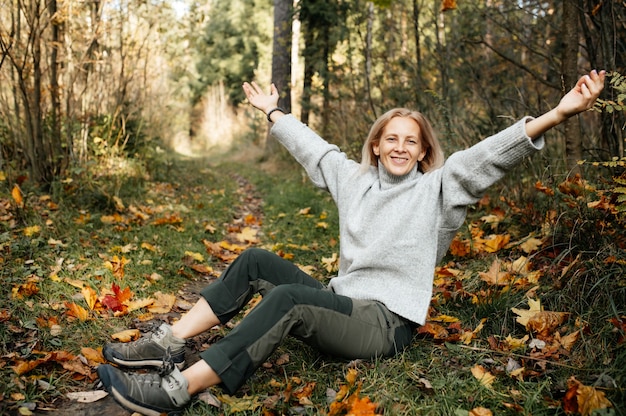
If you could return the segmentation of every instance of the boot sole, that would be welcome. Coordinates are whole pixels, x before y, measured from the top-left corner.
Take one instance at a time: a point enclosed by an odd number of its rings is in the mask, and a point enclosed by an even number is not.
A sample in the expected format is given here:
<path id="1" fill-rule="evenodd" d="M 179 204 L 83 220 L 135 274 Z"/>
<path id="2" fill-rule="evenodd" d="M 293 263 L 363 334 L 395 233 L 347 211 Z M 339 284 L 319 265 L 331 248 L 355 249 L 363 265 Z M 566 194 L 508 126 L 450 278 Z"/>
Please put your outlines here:
<path id="1" fill-rule="evenodd" d="M 133 368 L 152 367 L 160 368 L 164 364 L 162 359 L 147 360 L 129 361 L 120 359 L 116 357 L 105 357 L 109 361 L 113 363 L 117 364 L 121 366 Z M 176 367 L 180 370 L 184 367 L 185 363 L 184 361 L 179 363 L 175 363 Z"/>

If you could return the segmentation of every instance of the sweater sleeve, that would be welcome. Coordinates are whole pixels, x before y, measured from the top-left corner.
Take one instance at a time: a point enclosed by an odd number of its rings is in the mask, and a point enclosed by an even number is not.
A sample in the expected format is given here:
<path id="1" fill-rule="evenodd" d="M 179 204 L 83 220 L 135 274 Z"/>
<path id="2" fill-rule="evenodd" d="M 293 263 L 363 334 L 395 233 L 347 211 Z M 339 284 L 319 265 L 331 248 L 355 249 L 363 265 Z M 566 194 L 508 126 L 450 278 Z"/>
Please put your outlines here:
<path id="1" fill-rule="evenodd" d="M 312 181 L 317 187 L 328 190 L 335 196 L 341 178 L 345 176 L 341 173 L 357 163 L 350 160 L 337 146 L 327 142 L 311 129 L 290 114 L 280 118 L 272 127 L 270 132 L 304 168 Z"/>
<path id="2" fill-rule="evenodd" d="M 513 125 L 465 150 L 457 152 L 450 156 L 443 167 L 442 178 L 443 212 L 447 214 L 443 218 L 442 228 L 457 229 L 461 226 L 465 218 L 466 207 L 480 200 L 488 188 L 499 180 L 511 169 L 518 164 L 526 157 L 530 156 L 544 147 L 543 137 L 533 140 L 525 133 L 525 124 L 530 118 L 526 117 Z"/>

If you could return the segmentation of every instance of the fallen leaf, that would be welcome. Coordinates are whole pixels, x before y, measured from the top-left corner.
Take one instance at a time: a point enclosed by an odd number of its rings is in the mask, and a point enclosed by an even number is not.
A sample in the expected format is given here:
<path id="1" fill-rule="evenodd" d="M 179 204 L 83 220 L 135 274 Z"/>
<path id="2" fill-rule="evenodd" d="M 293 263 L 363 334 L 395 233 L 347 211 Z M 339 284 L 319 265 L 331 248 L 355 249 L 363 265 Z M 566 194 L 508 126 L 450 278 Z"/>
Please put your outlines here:
<path id="1" fill-rule="evenodd" d="M 17 208 L 24 208 L 23 194 L 19 186 L 16 183 L 12 189 L 11 195 L 16 204 Z"/>
<path id="2" fill-rule="evenodd" d="M 112 333 L 111 338 L 120 342 L 124 342 L 125 343 L 133 341 L 140 338 L 141 334 L 139 330 L 137 329 L 127 329 L 129 330 L 124 330 L 113 334 Z"/>
<path id="3" fill-rule="evenodd" d="M 331 257 L 322 257 L 322 263 L 329 274 L 337 271 L 339 266 L 339 260 L 338 256 L 336 252 L 334 252 Z"/>
<path id="4" fill-rule="evenodd" d="M 69 399 L 76 401 L 80 403 L 92 403 L 97 401 L 109 395 L 105 390 L 91 390 L 93 391 L 72 392 L 65 394 Z"/>
<path id="5" fill-rule="evenodd" d="M 469 416 L 492 416 L 493 414 L 491 410 L 483 407 L 478 407 L 473 409 L 469 412 Z"/>
<path id="6" fill-rule="evenodd" d="M 492 385 L 496 377 L 488 371 L 481 365 L 477 364 L 471 370 L 473 376 L 484 386 L 488 388 L 492 388 Z"/>
<path id="7" fill-rule="evenodd" d="M 254 244 L 259 242 L 259 240 L 257 236 L 258 231 L 257 230 L 250 227 L 244 227 L 241 232 L 236 235 L 237 240 L 243 243 L 249 243 Z"/>
<path id="8" fill-rule="evenodd" d="M 97 294 L 95 290 L 89 286 L 84 286 L 81 290 L 81 292 L 87 303 L 87 304 L 91 310 L 93 310 L 95 306 L 97 299 Z"/>
<path id="9" fill-rule="evenodd" d="M 170 312 L 176 301 L 176 297 L 171 294 L 164 294 L 159 291 L 159 292 L 154 293 L 154 301 L 152 305 L 148 306 L 148 311 L 152 313 L 166 313 Z"/>
<path id="10" fill-rule="evenodd" d="M 81 321 L 85 321 L 89 318 L 89 313 L 86 309 L 81 306 L 76 304 L 76 303 L 65 302 L 65 305 L 68 310 L 67 310 L 66 314 L 71 317 L 77 318 Z"/>

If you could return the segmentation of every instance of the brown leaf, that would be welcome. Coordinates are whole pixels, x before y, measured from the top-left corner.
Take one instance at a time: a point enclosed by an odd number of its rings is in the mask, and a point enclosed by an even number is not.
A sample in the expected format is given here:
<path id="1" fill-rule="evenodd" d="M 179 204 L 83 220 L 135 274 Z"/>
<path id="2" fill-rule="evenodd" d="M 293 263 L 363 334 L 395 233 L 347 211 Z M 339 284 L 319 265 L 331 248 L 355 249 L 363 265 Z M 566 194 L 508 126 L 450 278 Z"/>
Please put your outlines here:
<path id="1" fill-rule="evenodd" d="M 531 331 L 543 336 L 548 336 L 557 329 L 557 327 L 563 323 L 569 315 L 569 313 L 564 312 L 542 311 L 532 316 L 527 323 L 526 328 Z"/>
<path id="2" fill-rule="evenodd" d="M 510 284 L 513 280 L 513 276 L 509 273 L 501 270 L 502 266 L 500 260 L 496 259 L 492 262 L 489 270 L 486 272 L 479 272 L 479 277 L 484 281 L 492 285 L 502 286 L 506 286 Z"/>
<path id="3" fill-rule="evenodd" d="M 598 409 L 604 409 L 612 407 L 612 403 L 606 398 L 604 392 L 597 390 L 592 387 L 583 385 L 575 377 L 571 377 L 568 381 L 568 389 L 563 399 L 563 409 L 568 413 L 578 413 L 583 416 L 588 416 Z"/>

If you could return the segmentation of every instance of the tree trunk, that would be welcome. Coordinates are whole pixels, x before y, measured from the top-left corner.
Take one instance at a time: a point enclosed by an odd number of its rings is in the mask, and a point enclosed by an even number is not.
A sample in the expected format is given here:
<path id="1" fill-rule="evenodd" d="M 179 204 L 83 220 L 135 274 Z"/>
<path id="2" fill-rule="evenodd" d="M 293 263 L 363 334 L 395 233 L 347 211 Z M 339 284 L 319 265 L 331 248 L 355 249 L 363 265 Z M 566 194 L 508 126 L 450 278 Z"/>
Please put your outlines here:
<path id="1" fill-rule="evenodd" d="M 290 86 L 291 78 L 291 53 L 292 31 L 293 5 L 292 0 L 274 0 L 274 28 L 272 58 L 272 81 L 276 86 L 280 94 L 279 104 L 287 113 L 291 112 L 291 90 Z M 270 157 L 278 151 L 278 144 L 268 133 L 265 148 L 265 158 Z"/>
<path id="2" fill-rule="evenodd" d="M 562 73 L 563 75 L 562 92 L 565 93 L 571 89 L 575 84 L 578 78 L 577 64 L 579 43 L 578 40 L 578 20 L 577 5 L 572 1 L 563 1 L 563 7 L 562 30 L 563 47 L 562 51 Z M 578 117 L 572 117 L 564 123 L 566 146 L 566 165 L 569 175 L 573 175 L 581 173 L 580 165 L 577 162 L 583 159 L 582 148 L 582 136 L 580 128 L 580 121 Z"/>

